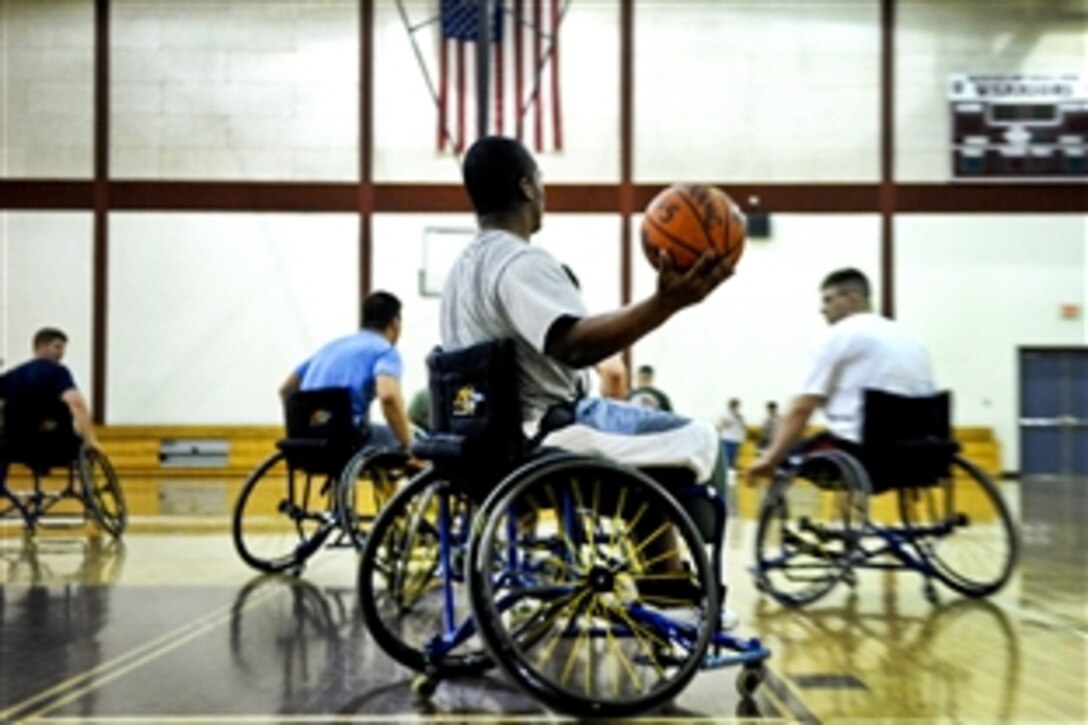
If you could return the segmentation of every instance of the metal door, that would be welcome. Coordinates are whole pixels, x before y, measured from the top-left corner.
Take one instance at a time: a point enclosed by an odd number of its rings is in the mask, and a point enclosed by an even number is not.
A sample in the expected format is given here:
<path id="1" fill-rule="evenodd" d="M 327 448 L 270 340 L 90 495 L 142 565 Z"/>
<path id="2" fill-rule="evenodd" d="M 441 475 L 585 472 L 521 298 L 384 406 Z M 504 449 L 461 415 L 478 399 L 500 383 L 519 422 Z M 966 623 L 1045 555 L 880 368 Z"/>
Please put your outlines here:
<path id="1" fill-rule="evenodd" d="M 1022 476 L 1045 475 L 1088 475 L 1088 348 L 1021 348 L 1020 353 L 1020 471 Z"/>

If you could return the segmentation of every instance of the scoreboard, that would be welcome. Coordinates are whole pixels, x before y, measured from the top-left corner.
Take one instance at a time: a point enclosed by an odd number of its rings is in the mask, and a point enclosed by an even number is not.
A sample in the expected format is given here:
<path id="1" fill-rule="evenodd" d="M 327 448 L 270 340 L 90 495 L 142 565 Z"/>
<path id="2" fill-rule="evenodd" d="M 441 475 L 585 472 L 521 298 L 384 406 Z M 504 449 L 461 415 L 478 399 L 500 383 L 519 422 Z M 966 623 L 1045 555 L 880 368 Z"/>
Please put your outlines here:
<path id="1" fill-rule="evenodd" d="M 953 180 L 1035 180 L 1070 181 L 1088 178 L 1086 155 L 1088 148 L 1088 84 L 1082 74 L 954 74 L 949 77 L 948 97 L 950 102 L 952 147 L 951 158 Z"/>

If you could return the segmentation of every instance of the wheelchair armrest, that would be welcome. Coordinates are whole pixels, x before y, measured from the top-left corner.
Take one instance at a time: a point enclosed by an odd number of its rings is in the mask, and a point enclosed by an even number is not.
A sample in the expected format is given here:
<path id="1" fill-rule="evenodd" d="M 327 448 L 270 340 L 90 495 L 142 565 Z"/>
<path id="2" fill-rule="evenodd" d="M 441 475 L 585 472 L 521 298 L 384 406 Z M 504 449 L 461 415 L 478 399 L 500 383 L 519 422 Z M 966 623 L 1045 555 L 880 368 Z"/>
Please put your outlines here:
<path id="1" fill-rule="evenodd" d="M 411 450 L 413 457 L 438 463 L 449 463 L 459 461 L 465 457 L 465 437 L 456 435 L 443 433 L 437 433 L 415 442 Z"/>

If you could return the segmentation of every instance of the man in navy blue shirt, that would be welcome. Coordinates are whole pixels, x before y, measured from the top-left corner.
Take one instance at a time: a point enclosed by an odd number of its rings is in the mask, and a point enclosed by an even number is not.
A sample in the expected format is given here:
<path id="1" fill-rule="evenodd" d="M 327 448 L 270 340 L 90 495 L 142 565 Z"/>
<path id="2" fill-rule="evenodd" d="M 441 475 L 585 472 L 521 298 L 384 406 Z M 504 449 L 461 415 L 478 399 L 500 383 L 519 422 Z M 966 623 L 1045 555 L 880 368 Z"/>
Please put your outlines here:
<path id="1" fill-rule="evenodd" d="M 87 402 L 78 389 L 69 370 L 61 363 L 68 339 L 64 332 L 55 328 L 43 328 L 36 333 L 33 340 L 34 359 L 5 372 L 0 378 L 0 396 L 4 401 L 5 436 L 12 442 L 22 431 L 18 430 L 20 422 L 41 412 L 48 412 L 50 407 L 59 408 L 63 419 L 56 422 L 67 425 L 69 413 L 75 434 L 82 438 L 83 445 L 89 448 L 99 449 L 100 445 L 96 437 Z M 0 485 L 2 485 L 7 461 L 0 461 Z"/>
<path id="2" fill-rule="evenodd" d="M 358 427 L 369 432 L 368 444 L 381 446 L 411 448 L 412 432 L 400 385 L 403 368 L 401 356 L 395 346 L 401 331 L 401 304 L 398 298 L 388 292 L 378 291 L 368 296 L 363 303 L 363 329 L 353 334 L 330 342 L 294 370 L 279 389 L 284 403 L 295 391 L 328 388 L 348 388 L 351 394 L 353 419 Z M 368 423 L 368 411 L 371 403 L 377 397 L 388 426 Z"/>

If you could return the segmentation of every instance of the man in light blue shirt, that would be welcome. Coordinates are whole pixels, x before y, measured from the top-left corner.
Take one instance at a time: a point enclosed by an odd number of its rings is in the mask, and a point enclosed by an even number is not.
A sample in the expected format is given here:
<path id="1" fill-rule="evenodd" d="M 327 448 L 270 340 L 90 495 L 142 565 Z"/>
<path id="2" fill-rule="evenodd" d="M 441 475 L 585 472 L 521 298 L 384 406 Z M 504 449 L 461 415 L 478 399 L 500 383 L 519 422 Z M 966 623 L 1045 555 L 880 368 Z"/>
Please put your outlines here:
<path id="1" fill-rule="evenodd" d="M 325 345 L 290 374 L 279 390 L 284 403 L 295 391 L 331 388 L 347 388 L 350 392 L 354 423 L 368 433 L 367 445 L 409 448 L 413 439 L 400 384 L 403 368 L 401 356 L 395 346 L 401 331 L 401 304 L 398 298 L 388 292 L 378 291 L 368 296 L 363 305 L 363 329 L 351 335 L 337 339 Z M 369 423 L 368 410 L 375 397 L 379 401 L 387 425 Z"/>

